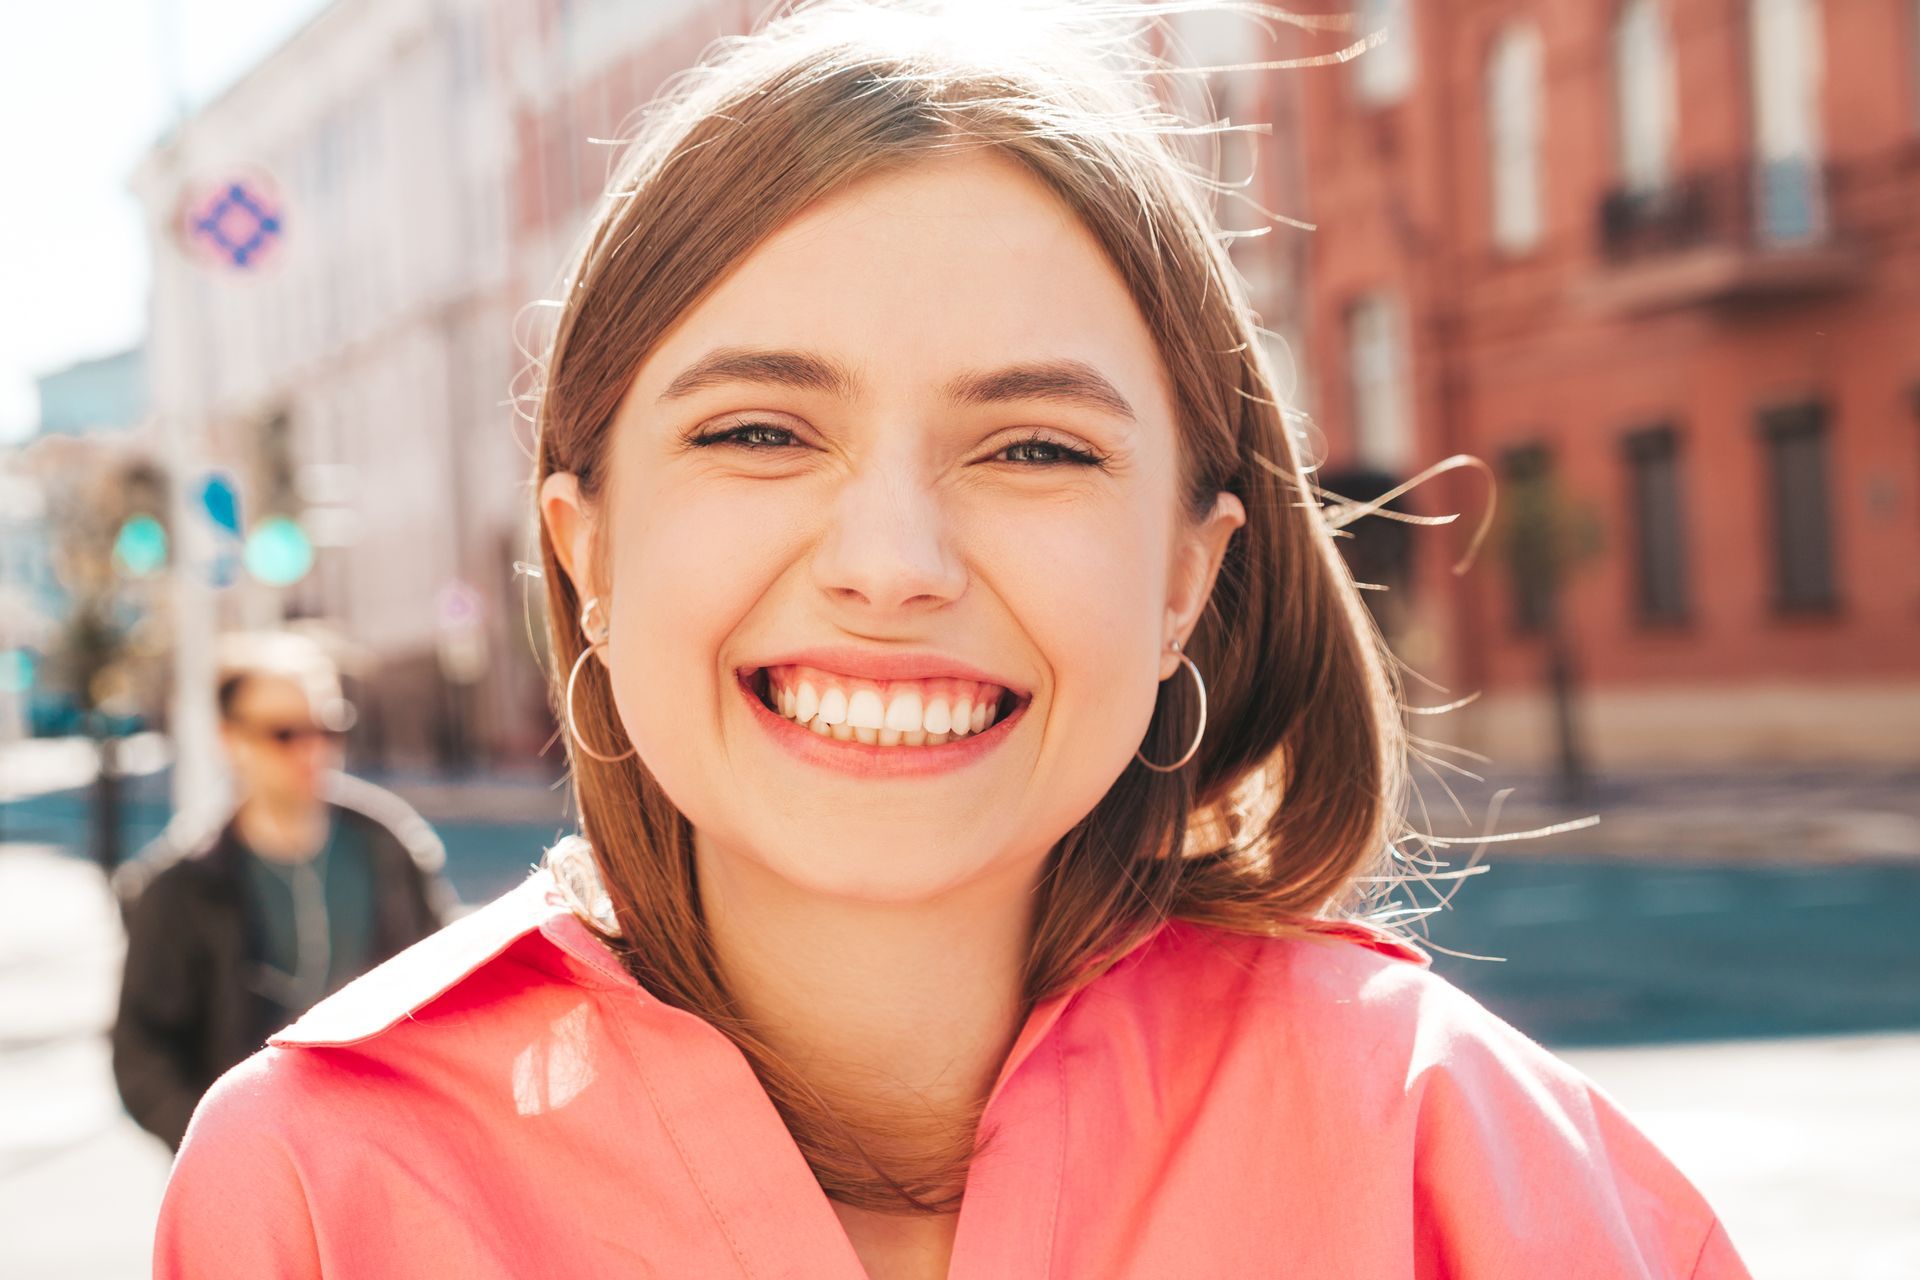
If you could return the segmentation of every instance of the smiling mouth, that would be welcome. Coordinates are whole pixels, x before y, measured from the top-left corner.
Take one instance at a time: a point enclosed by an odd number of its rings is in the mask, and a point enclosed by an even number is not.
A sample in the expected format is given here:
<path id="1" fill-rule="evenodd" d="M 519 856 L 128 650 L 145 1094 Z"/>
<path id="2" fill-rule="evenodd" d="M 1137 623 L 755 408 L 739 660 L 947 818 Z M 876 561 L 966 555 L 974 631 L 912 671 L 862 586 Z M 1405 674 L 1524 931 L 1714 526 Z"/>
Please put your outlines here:
<path id="1" fill-rule="evenodd" d="M 967 682 L 891 682 L 883 689 L 864 682 L 849 682 L 848 691 L 833 685 L 834 697 L 821 690 L 814 699 L 798 700 L 791 682 L 776 690 L 769 667 L 741 673 L 742 684 L 773 714 L 822 737 L 888 747 L 931 747 L 971 740 L 1007 719 L 1031 700 L 1031 694 L 1023 695 L 1010 689 Z M 908 693 L 911 712 L 902 712 L 900 694 Z M 913 719 L 918 727 L 906 728 L 906 720 Z"/>

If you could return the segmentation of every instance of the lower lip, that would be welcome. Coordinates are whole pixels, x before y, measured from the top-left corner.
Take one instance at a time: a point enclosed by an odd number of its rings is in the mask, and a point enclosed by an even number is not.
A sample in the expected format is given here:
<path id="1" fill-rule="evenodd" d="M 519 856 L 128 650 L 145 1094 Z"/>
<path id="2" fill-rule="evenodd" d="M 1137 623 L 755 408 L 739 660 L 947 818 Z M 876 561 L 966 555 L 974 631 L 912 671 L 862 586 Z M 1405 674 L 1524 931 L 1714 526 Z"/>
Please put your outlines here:
<path id="1" fill-rule="evenodd" d="M 754 718 L 766 728 L 775 741 L 806 763 L 852 775 L 873 778 L 918 777 L 949 772 L 975 763 L 999 746 L 1023 717 L 1032 699 L 1018 703 L 1012 712 L 979 733 L 934 746 L 879 746 L 822 735 L 768 709 L 749 682 L 752 676 L 735 678 Z"/>

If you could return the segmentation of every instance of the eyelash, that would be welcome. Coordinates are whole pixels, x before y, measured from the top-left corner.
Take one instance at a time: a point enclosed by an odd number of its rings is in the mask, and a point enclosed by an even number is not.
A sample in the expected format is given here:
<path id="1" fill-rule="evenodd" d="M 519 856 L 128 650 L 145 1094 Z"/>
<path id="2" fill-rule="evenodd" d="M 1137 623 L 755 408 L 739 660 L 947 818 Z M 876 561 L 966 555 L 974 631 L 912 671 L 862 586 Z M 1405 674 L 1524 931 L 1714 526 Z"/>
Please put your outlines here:
<path id="1" fill-rule="evenodd" d="M 750 451 L 762 451 L 784 447 L 779 445 L 754 445 L 744 443 L 741 437 L 754 432 L 774 432 L 792 436 L 792 430 L 770 424 L 750 422 L 687 438 L 687 445 L 698 447 L 726 444 L 732 444 Z M 1057 450 L 1061 457 L 1053 463 L 1025 464 L 1037 468 L 1061 463 L 1105 469 L 1106 463 L 1104 459 L 1092 453 L 1046 437 L 1036 433 L 1006 446 L 1001 450 L 1037 446 Z"/>

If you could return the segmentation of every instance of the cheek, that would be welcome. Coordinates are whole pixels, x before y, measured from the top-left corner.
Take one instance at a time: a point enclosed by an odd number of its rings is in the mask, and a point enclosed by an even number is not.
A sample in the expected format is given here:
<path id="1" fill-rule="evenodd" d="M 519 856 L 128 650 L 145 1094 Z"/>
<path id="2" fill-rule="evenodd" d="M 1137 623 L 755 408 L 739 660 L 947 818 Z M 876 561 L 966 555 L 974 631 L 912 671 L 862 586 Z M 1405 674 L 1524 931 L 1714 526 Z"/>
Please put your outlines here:
<path id="1" fill-rule="evenodd" d="M 1049 703 L 1044 710 L 1053 768 L 1073 772 L 1074 779 L 1059 778 L 1063 792 L 1088 809 L 1124 767 L 1145 732 L 1153 710 L 1165 581 L 1164 548 L 1152 521 L 1136 512 L 1119 511 L 1097 518 L 1078 512 L 1037 513 L 1019 520 L 996 522 L 990 541 L 982 543 L 979 562 L 1018 628 L 1046 665 Z"/>
<path id="2" fill-rule="evenodd" d="M 696 762 L 723 710 L 721 699 L 734 696 L 723 660 L 744 619 L 765 601 L 769 587 L 791 556 L 766 537 L 766 530 L 794 527 L 783 512 L 757 513 L 753 520 L 741 519 L 742 503 L 736 495 L 730 499 L 650 500 L 648 518 L 615 525 L 611 551 L 612 634 L 607 652 L 617 709 L 628 736 L 650 769 L 676 800 L 706 775 Z"/>

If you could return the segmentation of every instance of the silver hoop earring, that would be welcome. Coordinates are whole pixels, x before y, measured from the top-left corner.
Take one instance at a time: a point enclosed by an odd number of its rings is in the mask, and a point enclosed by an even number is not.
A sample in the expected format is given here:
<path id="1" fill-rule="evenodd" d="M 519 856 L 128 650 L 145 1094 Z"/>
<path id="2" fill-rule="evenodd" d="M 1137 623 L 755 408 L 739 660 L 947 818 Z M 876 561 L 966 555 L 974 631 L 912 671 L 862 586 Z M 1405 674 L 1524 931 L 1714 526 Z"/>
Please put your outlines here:
<path id="1" fill-rule="evenodd" d="M 604 624 L 596 631 L 592 622 L 593 615 L 600 606 L 599 597 L 591 597 L 584 605 L 579 620 L 581 632 L 589 641 L 572 666 L 566 688 L 565 709 L 568 729 L 573 742 L 578 749 L 594 759 L 608 763 L 618 762 L 637 755 L 637 747 L 630 747 L 627 753 L 619 755 L 606 755 L 598 752 L 588 745 L 578 731 L 573 708 L 577 679 L 584 664 L 594 651 L 604 647 L 607 642 L 608 629 Z"/>
<path id="2" fill-rule="evenodd" d="M 1171 647 L 1191 673 L 1198 689 L 1200 702 L 1197 728 L 1192 742 L 1180 759 L 1171 765 L 1160 765 L 1150 762 L 1136 750 L 1135 757 L 1147 768 L 1160 772 L 1174 772 L 1189 762 L 1197 751 L 1204 736 L 1207 718 L 1207 693 L 1205 684 L 1197 667 L 1188 656 L 1181 652 L 1181 642 L 1177 639 L 1172 642 Z"/>

